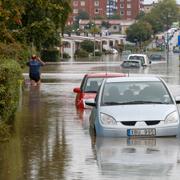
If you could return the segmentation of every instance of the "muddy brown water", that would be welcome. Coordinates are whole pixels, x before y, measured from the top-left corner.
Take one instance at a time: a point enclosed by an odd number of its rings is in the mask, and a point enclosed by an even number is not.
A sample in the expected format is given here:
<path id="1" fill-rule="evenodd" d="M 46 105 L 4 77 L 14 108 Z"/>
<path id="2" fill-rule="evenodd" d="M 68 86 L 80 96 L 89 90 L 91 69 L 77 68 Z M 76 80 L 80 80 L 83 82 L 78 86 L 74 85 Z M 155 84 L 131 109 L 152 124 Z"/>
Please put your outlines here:
<path id="1" fill-rule="evenodd" d="M 75 96 L 72 91 L 74 87 L 78 87 L 85 72 L 98 72 L 102 71 L 113 72 L 123 72 L 132 75 L 159 75 L 169 84 L 176 88 L 173 90 L 178 94 L 178 86 L 180 85 L 179 62 L 177 55 L 173 55 L 169 63 L 161 63 L 153 64 L 144 69 L 132 70 L 125 70 L 120 67 L 119 57 L 106 59 L 106 61 L 66 62 L 56 65 L 48 65 L 42 69 L 42 83 L 40 88 L 35 87 L 31 87 L 27 84 L 22 92 L 14 126 L 11 141 L 4 143 L 0 143 L 0 180 L 93 180 L 108 180 L 113 179 L 124 180 L 135 179 L 133 180 L 149 179 L 153 180 L 162 179 L 180 179 L 180 142 L 179 138 L 130 139 L 122 138 L 98 138 L 89 136 L 89 129 L 88 118 L 90 111 L 86 109 L 83 113 L 77 112 L 74 102 Z M 27 80 L 28 76 L 26 71 L 24 75 Z"/>

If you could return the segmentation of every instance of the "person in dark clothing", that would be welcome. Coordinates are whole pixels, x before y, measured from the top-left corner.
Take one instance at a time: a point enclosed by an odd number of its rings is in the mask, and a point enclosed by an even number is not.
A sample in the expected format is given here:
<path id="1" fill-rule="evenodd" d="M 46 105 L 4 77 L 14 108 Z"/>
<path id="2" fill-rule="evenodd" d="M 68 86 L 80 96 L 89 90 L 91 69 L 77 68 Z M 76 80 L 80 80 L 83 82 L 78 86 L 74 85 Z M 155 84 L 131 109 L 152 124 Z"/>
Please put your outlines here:
<path id="1" fill-rule="evenodd" d="M 40 59 L 40 58 L 35 55 L 32 55 L 32 56 L 28 63 L 27 64 L 29 67 L 29 75 L 31 83 L 31 85 L 35 86 L 40 85 L 40 67 L 46 64 Z"/>

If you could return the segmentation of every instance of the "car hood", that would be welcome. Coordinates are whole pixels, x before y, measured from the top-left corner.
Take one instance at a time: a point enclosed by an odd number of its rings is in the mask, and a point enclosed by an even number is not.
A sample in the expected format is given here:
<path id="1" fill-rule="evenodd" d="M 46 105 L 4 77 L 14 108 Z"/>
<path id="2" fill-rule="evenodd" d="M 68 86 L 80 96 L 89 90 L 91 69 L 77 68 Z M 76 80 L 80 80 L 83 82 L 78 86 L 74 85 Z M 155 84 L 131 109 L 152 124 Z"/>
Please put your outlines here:
<path id="1" fill-rule="evenodd" d="M 116 119 L 116 121 L 133 121 L 156 120 L 164 120 L 168 114 L 172 113 L 172 112 L 177 110 L 175 105 L 174 104 L 168 105 L 161 105 L 157 104 L 149 105 L 139 105 L 135 104 L 137 105 L 127 105 L 109 106 L 105 106 L 100 108 L 100 112 L 111 116 Z"/>

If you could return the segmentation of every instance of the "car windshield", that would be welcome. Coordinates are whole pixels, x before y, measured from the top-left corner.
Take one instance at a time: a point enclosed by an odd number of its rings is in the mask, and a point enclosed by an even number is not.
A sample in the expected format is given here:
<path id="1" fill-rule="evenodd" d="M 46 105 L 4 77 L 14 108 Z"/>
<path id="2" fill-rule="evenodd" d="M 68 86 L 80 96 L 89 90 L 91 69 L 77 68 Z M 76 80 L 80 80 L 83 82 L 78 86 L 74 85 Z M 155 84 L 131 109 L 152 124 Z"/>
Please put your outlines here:
<path id="1" fill-rule="evenodd" d="M 143 56 L 133 55 L 134 56 L 130 56 L 129 59 L 130 60 L 140 60 L 142 64 L 142 66 L 145 62 L 145 58 Z"/>
<path id="2" fill-rule="evenodd" d="M 135 61 L 131 60 L 133 61 L 124 61 L 122 64 L 123 67 L 140 67 L 140 62 L 139 61 Z"/>
<path id="3" fill-rule="evenodd" d="M 126 82 L 106 83 L 104 87 L 101 102 L 101 104 L 105 106 L 108 105 L 113 105 L 132 104 L 172 104 L 173 102 L 171 97 L 167 89 L 163 83 L 159 81 L 153 81 L 147 82 L 141 81 L 143 82 L 136 81 L 138 82 Z"/>
<path id="4" fill-rule="evenodd" d="M 96 93 L 98 90 L 104 78 L 90 77 L 88 78 L 87 78 L 82 87 L 83 92 L 89 92 Z"/>

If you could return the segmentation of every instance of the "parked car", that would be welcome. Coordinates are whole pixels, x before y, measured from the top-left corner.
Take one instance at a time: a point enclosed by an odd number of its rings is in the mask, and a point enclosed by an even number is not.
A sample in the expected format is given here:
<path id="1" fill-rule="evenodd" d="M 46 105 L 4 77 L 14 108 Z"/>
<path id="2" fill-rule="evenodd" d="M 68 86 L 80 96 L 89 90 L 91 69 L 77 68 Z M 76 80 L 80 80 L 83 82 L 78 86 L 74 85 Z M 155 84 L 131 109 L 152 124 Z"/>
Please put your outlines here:
<path id="1" fill-rule="evenodd" d="M 149 56 L 149 60 L 152 61 L 160 61 L 165 60 L 165 57 L 160 54 L 152 54 Z"/>
<path id="2" fill-rule="evenodd" d="M 173 53 L 180 53 L 180 47 L 176 46 L 174 46 L 173 49 Z"/>
<path id="3" fill-rule="evenodd" d="M 114 48 L 109 48 L 111 49 L 106 49 L 105 52 L 105 54 L 118 54 L 118 51 Z"/>
<path id="4" fill-rule="evenodd" d="M 124 60 L 121 65 L 123 68 L 138 68 L 142 67 L 141 62 L 140 60 Z"/>
<path id="5" fill-rule="evenodd" d="M 151 62 L 149 60 L 148 56 L 145 54 L 130 54 L 127 59 L 128 60 L 140 60 L 142 65 L 142 66 L 146 66 L 150 64 Z"/>
<path id="6" fill-rule="evenodd" d="M 87 100 L 85 104 L 93 106 L 93 108 L 90 117 L 90 125 L 91 133 L 93 129 L 97 136 L 110 136 L 114 137 L 118 136 L 122 137 L 141 136 L 147 136 L 151 137 L 160 136 L 175 136 L 178 134 L 179 118 L 179 114 L 178 109 L 176 103 L 180 103 L 180 97 L 176 97 L 176 102 L 165 82 L 161 79 L 157 77 L 122 77 L 120 78 L 109 78 L 104 80 L 98 93 L 95 100 Z"/>
<path id="7" fill-rule="evenodd" d="M 124 77 L 125 75 L 126 74 L 118 73 L 94 73 L 90 74 L 85 74 L 80 86 L 73 89 L 73 92 L 76 93 L 76 99 L 75 101 L 76 107 L 82 109 L 88 107 L 85 104 L 85 100 L 88 99 L 95 98 L 97 92 L 104 78 L 113 77 Z"/>

